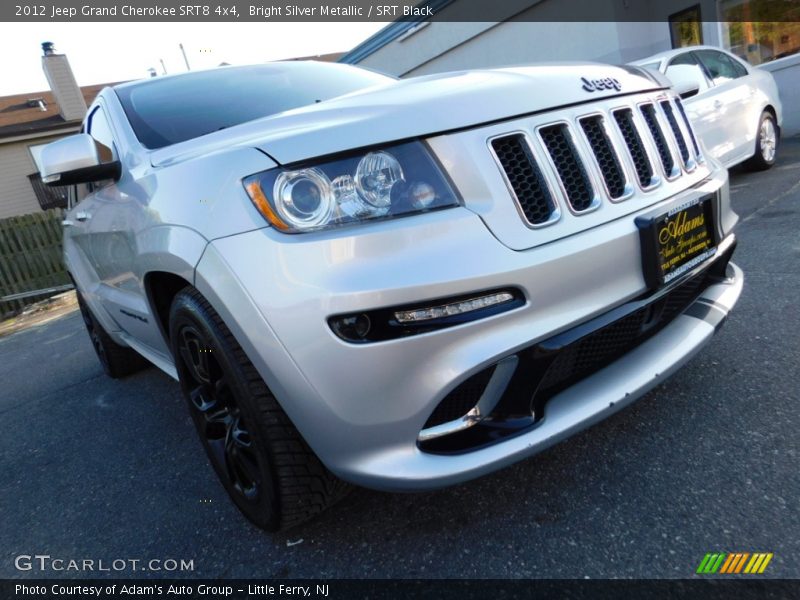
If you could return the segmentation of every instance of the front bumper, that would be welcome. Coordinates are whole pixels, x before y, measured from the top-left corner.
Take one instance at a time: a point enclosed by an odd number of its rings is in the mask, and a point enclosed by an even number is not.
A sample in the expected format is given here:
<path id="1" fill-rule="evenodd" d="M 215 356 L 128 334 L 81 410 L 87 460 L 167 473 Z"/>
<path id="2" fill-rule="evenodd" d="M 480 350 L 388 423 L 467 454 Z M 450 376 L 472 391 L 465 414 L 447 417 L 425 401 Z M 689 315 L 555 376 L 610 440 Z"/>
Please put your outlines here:
<path id="1" fill-rule="evenodd" d="M 603 369 L 551 398 L 538 425 L 514 437 L 464 453 L 444 455 L 421 451 L 418 436 L 435 407 L 461 382 L 508 356 L 644 294 L 638 231 L 632 219 L 619 219 L 574 236 L 522 252 L 509 249 L 491 235 L 478 217 L 464 209 L 453 209 L 412 218 L 365 225 L 349 238 L 335 232 L 287 238 L 269 228 L 211 242 L 197 267 L 196 286 L 216 308 L 303 436 L 327 467 L 343 479 L 368 487 L 390 490 L 419 490 L 441 487 L 474 478 L 535 453 L 610 414 L 651 389 L 692 357 L 714 335 L 716 320 L 691 316 L 702 311 L 688 309 L 647 341 Z M 364 345 L 347 344 L 334 335 L 327 323 L 328 316 L 506 287 L 521 289 L 527 301 L 523 307 L 479 321 L 423 335 Z M 725 317 L 742 290 L 742 271 L 731 265 L 729 278 L 707 287 L 698 302 L 713 303 L 713 317 Z M 665 210 L 696 195 L 715 193 L 724 182 L 724 174 L 654 207 Z"/>

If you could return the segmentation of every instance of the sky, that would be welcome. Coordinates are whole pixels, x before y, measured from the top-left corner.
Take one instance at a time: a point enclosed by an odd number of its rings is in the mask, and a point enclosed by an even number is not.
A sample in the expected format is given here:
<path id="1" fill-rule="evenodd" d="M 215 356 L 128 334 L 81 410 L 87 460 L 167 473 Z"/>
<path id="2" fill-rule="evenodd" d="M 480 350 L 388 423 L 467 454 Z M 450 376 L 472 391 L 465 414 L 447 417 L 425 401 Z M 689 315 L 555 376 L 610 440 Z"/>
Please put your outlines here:
<path id="1" fill-rule="evenodd" d="M 246 64 L 349 50 L 388 24 L 386 23 L 121 23 L 46 23 L 0 23 L 0 96 L 48 90 L 48 85 L 41 67 L 41 42 L 52 41 L 58 53 L 66 54 L 79 85 L 117 82 L 149 76 L 148 69 L 153 68 L 162 73 L 161 58 L 169 74 L 187 71 L 179 46 L 182 42 L 192 69 L 209 68 L 224 62 L 231 64 Z"/>

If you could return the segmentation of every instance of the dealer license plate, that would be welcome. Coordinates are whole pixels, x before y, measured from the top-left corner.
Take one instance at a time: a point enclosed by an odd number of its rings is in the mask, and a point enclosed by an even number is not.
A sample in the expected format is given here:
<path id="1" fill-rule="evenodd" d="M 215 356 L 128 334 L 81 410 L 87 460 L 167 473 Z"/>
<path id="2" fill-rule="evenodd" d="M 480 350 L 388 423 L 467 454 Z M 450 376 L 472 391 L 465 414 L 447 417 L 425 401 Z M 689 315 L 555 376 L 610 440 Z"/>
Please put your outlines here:
<path id="1" fill-rule="evenodd" d="M 716 251 L 715 241 L 712 196 L 707 196 L 680 205 L 666 213 L 640 224 L 642 228 L 644 257 L 645 265 L 645 273 L 655 278 L 655 284 L 666 284 L 681 276 L 714 255 Z"/>

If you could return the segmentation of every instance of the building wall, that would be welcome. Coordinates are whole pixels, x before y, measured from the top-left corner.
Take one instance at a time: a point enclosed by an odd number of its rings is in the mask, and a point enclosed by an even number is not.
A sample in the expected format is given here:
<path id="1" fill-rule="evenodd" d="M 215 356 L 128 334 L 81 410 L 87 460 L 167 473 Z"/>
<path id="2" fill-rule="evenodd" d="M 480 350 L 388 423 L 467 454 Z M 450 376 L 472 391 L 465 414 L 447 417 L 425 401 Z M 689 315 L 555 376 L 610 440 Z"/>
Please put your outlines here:
<path id="1" fill-rule="evenodd" d="M 793 55 L 766 63 L 759 67 L 772 73 L 778 87 L 783 109 L 783 123 L 782 136 L 786 137 L 800 134 L 800 55 Z"/>
<path id="2" fill-rule="evenodd" d="M 423 30 L 393 47 L 388 46 L 362 61 L 364 66 L 385 70 L 387 66 L 397 75 L 412 76 L 470 68 L 483 68 L 549 61 L 595 61 L 619 64 L 669 48 L 668 32 L 663 24 L 602 22 L 552 23 L 514 21 L 495 24 L 477 31 L 474 23 L 432 23 Z M 426 44 L 420 36 L 439 37 L 436 46 L 465 36 L 471 28 L 473 35 L 454 46 L 433 55 L 413 66 L 413 62 L 431 53 L 432 44 Z M 399 54 L 404 61 L 395 60 L 388 55 Z M 399 66 L 404 72 L 397 72 Z"/>
<path id="3" fill-rule="evenodd" d="M 619 64 L 643 58 L 672 47 L 668 18 L 674 12 L 699 4 L 701 9 L 703 42 L 709 45 L 723 46 L 717 0 L 687 0 L 682 4 L 671 2 L 666 4 L 653 0 L 608 0 L 588 4 L 583 0 L 503 0 L 502 22 L 430 22 L 409 35 L 401 36 L 364 58 L 358 64 L 398 76 L 415 76 L 454 70 L 495 67 L 546 61 L 595 61 Z M 773 74 L 778 85 L 784 110 L 783 136 L 800 135 L 800 56 L 794 55 L 761 66 Z M 594 22 L 554 22 L 563 14 L 584 14 Z M 453 2 L 438 13 L 444 18 L 454 18 L 449 12 L 458 10 L 459 2 Z"/>
<path id="4" fill-rule="evenodd" d="M 0 219 L 15 216 L 41 211 L 37 198 L 27 176 L 38 171 L 28 149 L 29 146 L 45 143 L 58 139 L 64 136 L 56 135 L 0 144 Z"/>
<path id="5" fill-rule="evenodd" d="M 411 35 L 401 36 L 362 60 L 359 64 L 400 76 L 419 75 L 452 70 L 512 65 L 543 61 L 586 60 L 619 63 L 643 57 L 670 47 L 669 29 L 666 22 L 651 22 L 660 5 L 656 0 L 610 0 L 588 3 L 583 0 L 504 0 L 493 14 L 499 22 L 458 22 L 458 10 L 472 3 L 455 1 L 437 13 L 449 22 L 430 22 Z M 581 14 L 592 20 L 585 22 L 559 22 L 564 14 Z M 687 7 L 699 0 L 686 0 Z M 641 22 L 631 22 L 641 16 Z"/>

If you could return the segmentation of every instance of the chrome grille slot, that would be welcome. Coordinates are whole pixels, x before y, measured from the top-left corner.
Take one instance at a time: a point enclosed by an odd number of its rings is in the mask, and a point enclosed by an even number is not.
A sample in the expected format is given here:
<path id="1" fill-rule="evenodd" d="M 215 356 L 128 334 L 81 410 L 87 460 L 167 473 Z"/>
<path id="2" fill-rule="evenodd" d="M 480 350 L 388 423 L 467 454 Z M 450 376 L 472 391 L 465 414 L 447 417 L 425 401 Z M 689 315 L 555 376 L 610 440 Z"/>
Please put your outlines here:
<path id="1" fill-rule="evenodd" d="M 520 209 L 526 220 L 532 225 L 543 225 L 558 219 L 559 214 L 552 196 L 532 153 L 529 145 L 523 134 L 514 134 L 496 138 L 491 141 L 491 147 L 504 173 L 509 187 L 513 193 Z"/>
<path id="2" fill-rule="evenodd" d="M 675 101 L 678 108 L 690 137 L 695 154 L 698 160 L 702 162 L 702 155 L 690 122 L 687 116 L 683 105 L 680 99 L 676 98 Z"/>
<path id="3" fill-rule="evenodd" d="M 628 108 L 614 111 L 614 116 L 627 147 L 635 168 L 638 180 L 642 188 L 647 188 L 654 185 L 658 182 L 654 177 L 654 171 L 646 151 L 641 137 L 637 129 L 633 120 L 633 111 Z"/>
<path id="4" fill-rule="evenodd" d="M 435 148 L 456 163 L 455 174 L 473 196 L 464 199 L 481 217 L 490 217 L 492 230 L 515 249 L 523 249 L 555 240 L 629 214 L 697 184 L 710 174 L 709 165 L 698 153 L 702 147 L 677 97 L 668 90 L 648 91 L 634 97 L 615 96 L 497 123 L 458 135 L 477 144 L 463 163 L 458 163 L 459 141 L 452 134 L 433 140 Z M 469 169 L 472 156 L 477 163 Z"/>
<path id="5" fill-rule="evenodd" d="M 652 104 L 644 104 L 639 107 L 654 141 L 665 173 L 669 179 L 677 175 L 675 163 L 666 138 L 661 128 L 657 118 L 655 106 Z"/>
<path id="6" fill-rule="evenodd" d="M 685 167 L 690 170 L 694 167 L 693 163 L 690 159 L 690 156 L 687 144 L 682 131 L 675 116 L 672 104 L 667 100 L 659 102 L 666 116 L 674 137 L 677 143 L 681 158 Z"/>
<path id="7" fill-rule="evenodd" d="M 628 194 L 627 182 L 625 174 L 616 152 L 605 128 L 604 117 L 597 115 L 580 119 L 581 126 L 592 150 L 611 199 L 619 199 Z"/>
<path id="8" fill-rule="evenodd" d="M 600 203 L 594 194 L 590 179 L 566 124 L 561 123 L 540 128 L 539 133 L 552 160 L 565 192 L 567 201 L 575 212 L 585 212 L 596 207 Z"/>

